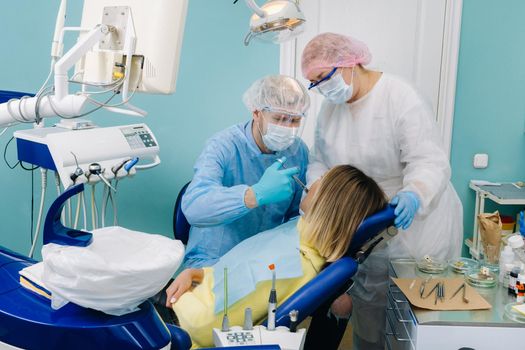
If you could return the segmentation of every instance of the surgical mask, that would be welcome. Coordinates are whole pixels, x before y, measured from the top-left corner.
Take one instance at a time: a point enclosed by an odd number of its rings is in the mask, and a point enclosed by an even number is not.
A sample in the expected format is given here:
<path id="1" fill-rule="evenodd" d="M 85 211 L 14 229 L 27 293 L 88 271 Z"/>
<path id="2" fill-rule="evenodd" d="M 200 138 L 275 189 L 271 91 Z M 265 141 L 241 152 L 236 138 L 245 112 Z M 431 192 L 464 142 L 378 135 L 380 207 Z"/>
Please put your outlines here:
<path id="1" fill-rule="evenodd" d="M 268 123 L 267 128 L 266 135 L 261 133 L 263 142 L 268 149 L 272 151 L 282 151 L 286 149 L 292 145 L 295 141 L 297 134 L 298 128 L 289 127 L 277 125 L 272 123 Z"/>
<path id="2" fill-rule="evenodd" d="M 354 71 L 352 71 L 352 80 L 349 85 L 345 82 L 341 73 L 335 75 L 330 79 L 316 87 L 316 88 L 326 99 L 335 104 L 342 104 L 350 100 L 353 94 L 353 81 Z"/>

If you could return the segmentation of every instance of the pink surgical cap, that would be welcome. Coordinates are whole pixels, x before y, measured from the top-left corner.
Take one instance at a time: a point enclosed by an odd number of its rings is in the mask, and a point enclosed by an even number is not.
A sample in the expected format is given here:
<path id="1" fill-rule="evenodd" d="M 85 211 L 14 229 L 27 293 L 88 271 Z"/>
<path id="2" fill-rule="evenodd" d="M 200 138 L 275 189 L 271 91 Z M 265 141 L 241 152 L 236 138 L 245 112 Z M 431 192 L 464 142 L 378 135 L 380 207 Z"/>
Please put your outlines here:
<path id="1" fill-rule="evenodd" d="M 334 33 L 324 33 L 316 36 L 307 44 L 303 52 L 301 65 L 302 69 L 303 77 L 307 77 L 313 70 L 321 68 L 346 67 L 352 67 L 358 64 L 367 65 L 371 60 L 371 54 L 366 44 L 358 40 L 348 36 Z"/>

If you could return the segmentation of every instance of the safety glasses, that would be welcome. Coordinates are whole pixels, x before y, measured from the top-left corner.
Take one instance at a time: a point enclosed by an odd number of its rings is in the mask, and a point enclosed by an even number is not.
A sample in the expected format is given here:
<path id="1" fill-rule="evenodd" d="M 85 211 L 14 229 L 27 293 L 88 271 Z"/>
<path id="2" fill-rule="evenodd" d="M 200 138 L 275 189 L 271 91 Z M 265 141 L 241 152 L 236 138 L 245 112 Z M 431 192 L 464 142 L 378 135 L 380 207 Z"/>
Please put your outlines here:
<path id="1" fill-rule="evenodd" d="M 262 108 L 263 115 L 268 122 L 279 125 L 291 127 L 300 127 L 303 123 L 304 118 L 304 114 L 292 114 L 288 112 L 269 108 Z"/>
<path id="2" fill-rule="evenodd" d="M 317 81 L 309 83 L 308 91 L 317 86 L 323 82 L 328 80 L 331 78 L 338 68 L 339 67 L 334 67 L 325 77 Z"/>

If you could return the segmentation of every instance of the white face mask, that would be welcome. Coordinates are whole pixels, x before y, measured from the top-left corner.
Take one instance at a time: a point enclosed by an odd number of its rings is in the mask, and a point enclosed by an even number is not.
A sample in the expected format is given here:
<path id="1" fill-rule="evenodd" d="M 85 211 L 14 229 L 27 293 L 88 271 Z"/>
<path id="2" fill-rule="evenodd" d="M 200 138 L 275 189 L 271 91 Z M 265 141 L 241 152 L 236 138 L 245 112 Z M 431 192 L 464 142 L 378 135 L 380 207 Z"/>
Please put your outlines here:
<path id="1" fill-rule="evenodd" d="M 294 143 L 297 136 L 298 128 L 289 127 L 277 125 L 272 123 L 268 123 L 267 128 L 266 134 L 262 135 L 261 132 L 263 142 L 268 149 L 272 151 L 282 151 L 288 148 Z"/>
<path id="2" fill-rule="evenodd" d="M 316 87 L 316 88 L 326 99 L 335 104 L 342 104 L 346 102 L 352 98 L 353 92 L 353 81 L 354 71 L 352 71 L 352 82 L 348 85 L 344 80 L 341 73 L 333 76 L 330 79 Z"/>

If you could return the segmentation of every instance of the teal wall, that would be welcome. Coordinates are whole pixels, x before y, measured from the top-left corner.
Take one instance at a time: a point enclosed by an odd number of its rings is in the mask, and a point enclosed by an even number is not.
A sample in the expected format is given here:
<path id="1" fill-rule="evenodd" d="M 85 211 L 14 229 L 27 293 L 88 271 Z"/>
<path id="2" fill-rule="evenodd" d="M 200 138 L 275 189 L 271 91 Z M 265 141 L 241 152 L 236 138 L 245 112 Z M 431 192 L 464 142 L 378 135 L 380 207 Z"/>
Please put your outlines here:
<path id="1" fill-rule="evenodd" d="M 172 207 L 178 190 L 192 175 L 191 168 L 206 139 L 215 132 L 229 125 L 250 118 L 241 102 L 241 95 L 253 80 L 263 75 L 278 72 L 279 46 L 258 44 L 245 48 L 242 43 L 250 13 L 242 3 L 232 6 L 232 1 L 190 0 L 177 91 L 171 96 L 136 95 L 134 103 L 150 112 L 146 120 L 161 144 L 162 165 L 119 184 L 119 216 L 121 225 L 134 229 L 165 234 L 171 233 Z M 465 230 L 467 237 L 472 231 L 474 195 L 468 188 L 468 181 L 473 178 L 497 181 L 525 180 L 525 158 L 521 154 L 525 148 L 525 47 L 523 43 L 525 2 L 518 0 L 506 0 L 504 4 L 487 0 L 464 0 L 451 164 L 453 170 L 452 181 L 463 203 Z M 3 33 L 1 53 L 0 89 L 33 91 L 41 85 L 48 71 L 49 51 L 58 1 L 17 0 L 4 4 L 0 13 L 0 29 Z M 1 222 L 0 244 L 21 252 L 28 252 L 30 237 L 31 173 L 20 169 L 10 170 L 3 163 L 0 167 Z M 101 125 L 133 124 L 138 119 L 101 112 L 92 118 Z M 475 153 L 489 153 L 489 168 L 480 170 L 472 168 L 472 158 Z M 80 1 L 70 1 L 68 23 L 79 23 Z M 35 172 L 35 208 L 38 203 L 39 172 Z M 0 145 L 5 145 L 15 128 L 11 128 L 0 139 Z M 8 159 L 15 160 L 15 147 L 8 148 Z M 518 209 L 513 207 L 500 209 L 510 214 Z"/>
<path id="2" fill-rule="evenodd" d="M 453 172 L 452 180 L 464 206 L 464 221 L 465 233 L 467 237 L 472 235 L 474 204 L 474 192 L 468 188 L 469 179 L 481 179 L 493 181 L 516 181 L 525 179 L 525 158 L 522 154 L 525 150 L 525 47 L 523 37 L 525 30 L 523 15 L 525 11 L 525 2 L 520 0 L 508 0 L 501 2 L 486 0 L 464 0 L 462 20 L 460 53 L 459 60 L 451 162 Z M 474 169 L 472 165 L 473 156 L 477 153 L 487 153 L 489 157 L 489 166 L 485 169 Z M 489 204 L 487 211 L 497 209 L 508 214 L 515 214 L 519 207 L 498 207 Z"/>
<path id="3" fill-rule="evenodd" d="M 138 95 L 134 98 L 134 104 L 148 111 L 148 117 L 144 120 L 154 132 L 160 144 L 162 164 L 154 169 L 140 173 L 133 178 L 121 181 L 119 185 L 119 224 L 128 228 L 167 235 L 171 234 L 173 204 L 179 189 L 192 175 L 192 166 L 206 139 L 216 132 L 230 125 L 251 118 L 241 102 L 242 94 L 252 81 L 266 74 L 279 72 L 279 49 L 278 45 L 253 44 L 246 48 L 242 42 L 247 31 L 250 12 L 242 2 L 234 6 L 230 0 L 190 0 L 189 5 L 176 93 L 168 96 Z M 50 44 L 59 1 L 16 0 L 4 3 L 0 12 L 0 30 L 3 34 L 0 52 L 0 89 L 34 92 L 43 82 L 48 72 Z M 29 250 L 30 240 L 31 173 L 18 168 L 11 170 L 2 162 L 0 169 L 0 193 L 1 209 L 0 244 L 23 253 Z M 140 122 L 140 119 L 100 111 L 91 118 L 100 125 L 116 125 Z M 68 25 L 79 25 L 82 1 L 69 1 Z M 35 171 L 35 211 L 38 207 L 40 173 Z M 16 128 L 10 128 L 0 139 L 2 149 Z M 16 149 L 13 142 L 8 150 L 8 160 L 16 160 Z M 53 186 L 49 186 L 50 198 L 57 194 Z"/>

